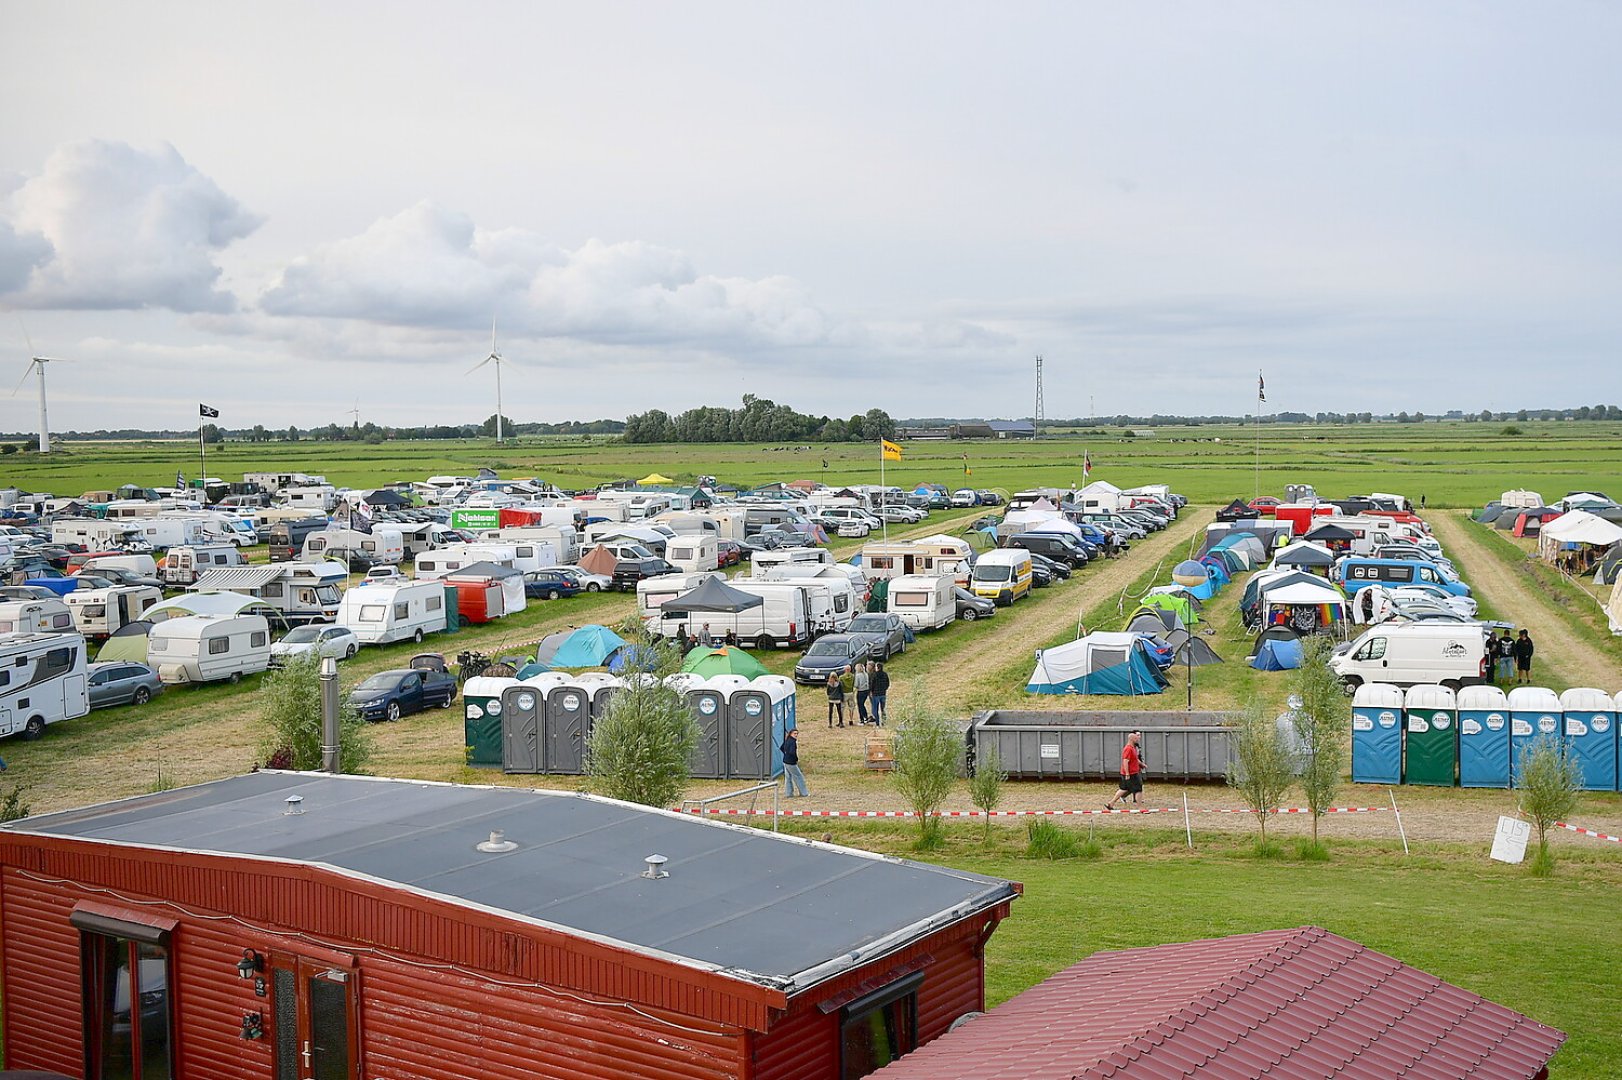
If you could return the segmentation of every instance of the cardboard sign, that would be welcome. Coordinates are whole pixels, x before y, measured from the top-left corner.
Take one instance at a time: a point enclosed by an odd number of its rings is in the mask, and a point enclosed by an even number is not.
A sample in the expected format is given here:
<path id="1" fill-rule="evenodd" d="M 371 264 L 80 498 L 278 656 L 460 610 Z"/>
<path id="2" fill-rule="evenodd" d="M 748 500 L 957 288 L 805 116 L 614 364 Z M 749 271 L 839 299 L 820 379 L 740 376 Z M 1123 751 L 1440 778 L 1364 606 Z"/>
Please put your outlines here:
<path id="1" fill-rule="evenodd" d="M 1493 860 L 1514 864 L 1518 864 L 1523 861 L 1531 832 L 1531 823 L 1512 817 L 1500 816 L 1492 845 L 1491 856 Z"/>

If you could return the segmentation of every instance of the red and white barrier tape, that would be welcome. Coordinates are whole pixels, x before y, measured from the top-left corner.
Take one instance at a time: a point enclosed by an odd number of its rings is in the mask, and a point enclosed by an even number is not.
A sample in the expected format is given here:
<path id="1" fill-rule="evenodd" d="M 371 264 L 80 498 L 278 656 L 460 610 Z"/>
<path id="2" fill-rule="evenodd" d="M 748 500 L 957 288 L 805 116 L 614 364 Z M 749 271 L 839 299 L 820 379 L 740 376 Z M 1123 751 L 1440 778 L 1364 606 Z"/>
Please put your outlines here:
<path id="1" fill-rule="evenodd" d="M 1622 837 L 1610 835 L 1562 822 L 1554 822 L 1556 827 L 1609 842 L 1622 844 Z"/>
<path id="2" fill-rule="evenodd" d="M 918 815 L 912 811 L 851 811 L 754 808 L 749 809 L 710 807 L 685 808 L 687 813 L 738 816 L 845 818 L 914 818 Z M 941 818 L 1137 815 L 1183 813 L 1182 807 L 1049 810 L 1004 810 L 988 812 L 977 810 L 935 811 L 931 816 Z M 1389 807 L 1338 807 L 1326 809 L 1325 813 L 1345 814 L 1387 811 Z M 1194 814 L 1249 814 L 1255 812 L 1249 809 L 1211 809 L 1191 808 L 1188 812 Z M 1309 814 L 1311 809 L 1290 807 L 1272 811 L 1277 814 Z"/>

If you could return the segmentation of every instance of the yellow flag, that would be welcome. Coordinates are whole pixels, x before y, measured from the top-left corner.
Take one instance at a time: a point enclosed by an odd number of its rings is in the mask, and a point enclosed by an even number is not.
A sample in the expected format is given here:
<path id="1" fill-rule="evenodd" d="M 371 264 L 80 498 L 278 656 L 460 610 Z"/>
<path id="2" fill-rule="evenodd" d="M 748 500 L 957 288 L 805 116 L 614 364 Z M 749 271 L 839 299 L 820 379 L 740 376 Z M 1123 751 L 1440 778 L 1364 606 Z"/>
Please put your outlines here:
<path id="1" fill-rule="evenodd" d="M 896 461 L 902 460 L 902 448 L 898 445 L 887 440 L 881 439 L 882 455 L 885 460 Z"/>

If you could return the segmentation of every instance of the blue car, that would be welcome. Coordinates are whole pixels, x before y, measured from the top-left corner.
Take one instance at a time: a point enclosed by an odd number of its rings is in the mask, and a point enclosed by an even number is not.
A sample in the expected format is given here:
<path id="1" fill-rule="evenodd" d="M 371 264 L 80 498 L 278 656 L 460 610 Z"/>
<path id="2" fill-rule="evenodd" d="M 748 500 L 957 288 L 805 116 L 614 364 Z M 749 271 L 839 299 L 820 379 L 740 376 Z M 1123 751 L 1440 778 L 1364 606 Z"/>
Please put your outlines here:
<path id="1" fill-rule="evenodd" d="M 457 680 L 446 672 L 422 669 L 398 669 L 378 673 L 361 682 L 349 695 L 349 701 L 363 720 L 372 721 L 383 720 L 392 721 L 433 706 L 449 709 L 457 694 Z"/>
<path id="2" fill-rule="evenodd" d="M 578 581 L 561 571 L 549 569 L 529 572 L 524 575 L 526 598 L 555 600 L 560 598 L 577 596 L 583 589 Z"/>

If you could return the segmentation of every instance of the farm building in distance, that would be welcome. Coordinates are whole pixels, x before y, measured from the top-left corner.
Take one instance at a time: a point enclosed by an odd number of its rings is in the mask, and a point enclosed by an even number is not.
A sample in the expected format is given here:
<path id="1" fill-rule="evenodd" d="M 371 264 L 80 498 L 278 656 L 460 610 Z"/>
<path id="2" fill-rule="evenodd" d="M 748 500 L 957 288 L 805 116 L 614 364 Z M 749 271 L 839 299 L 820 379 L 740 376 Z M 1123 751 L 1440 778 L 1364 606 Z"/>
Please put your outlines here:
<path id="1" fill-rule="evenodd" d="M 298 773 L 264 772 L 13 823 L 0 830 L 0 945 L 6 1066 L 94 1076 L 247 1078 L 424 1076 L 494 1080 L 540 1077 L 820 1078 L 861 1076 L 944 1033 L 956 1018 L 984 1007 L 983 947 L 1019 890 L 1009 882 L 577 794 Z"/>
<path id="2" fill-rule="evenodd" d="M 1312 926 L 1138 949 L 1096 953 L 876 1074 L 883 1080 L 1100 1080 L 1170 1080 L 1174 1078 L 1312 1080 L 1331 1076 L 1344 1080 L 1456 1080 L 1461 1077 L 1540 1080 L 1565 1034 L 1347 939 Z"/>

